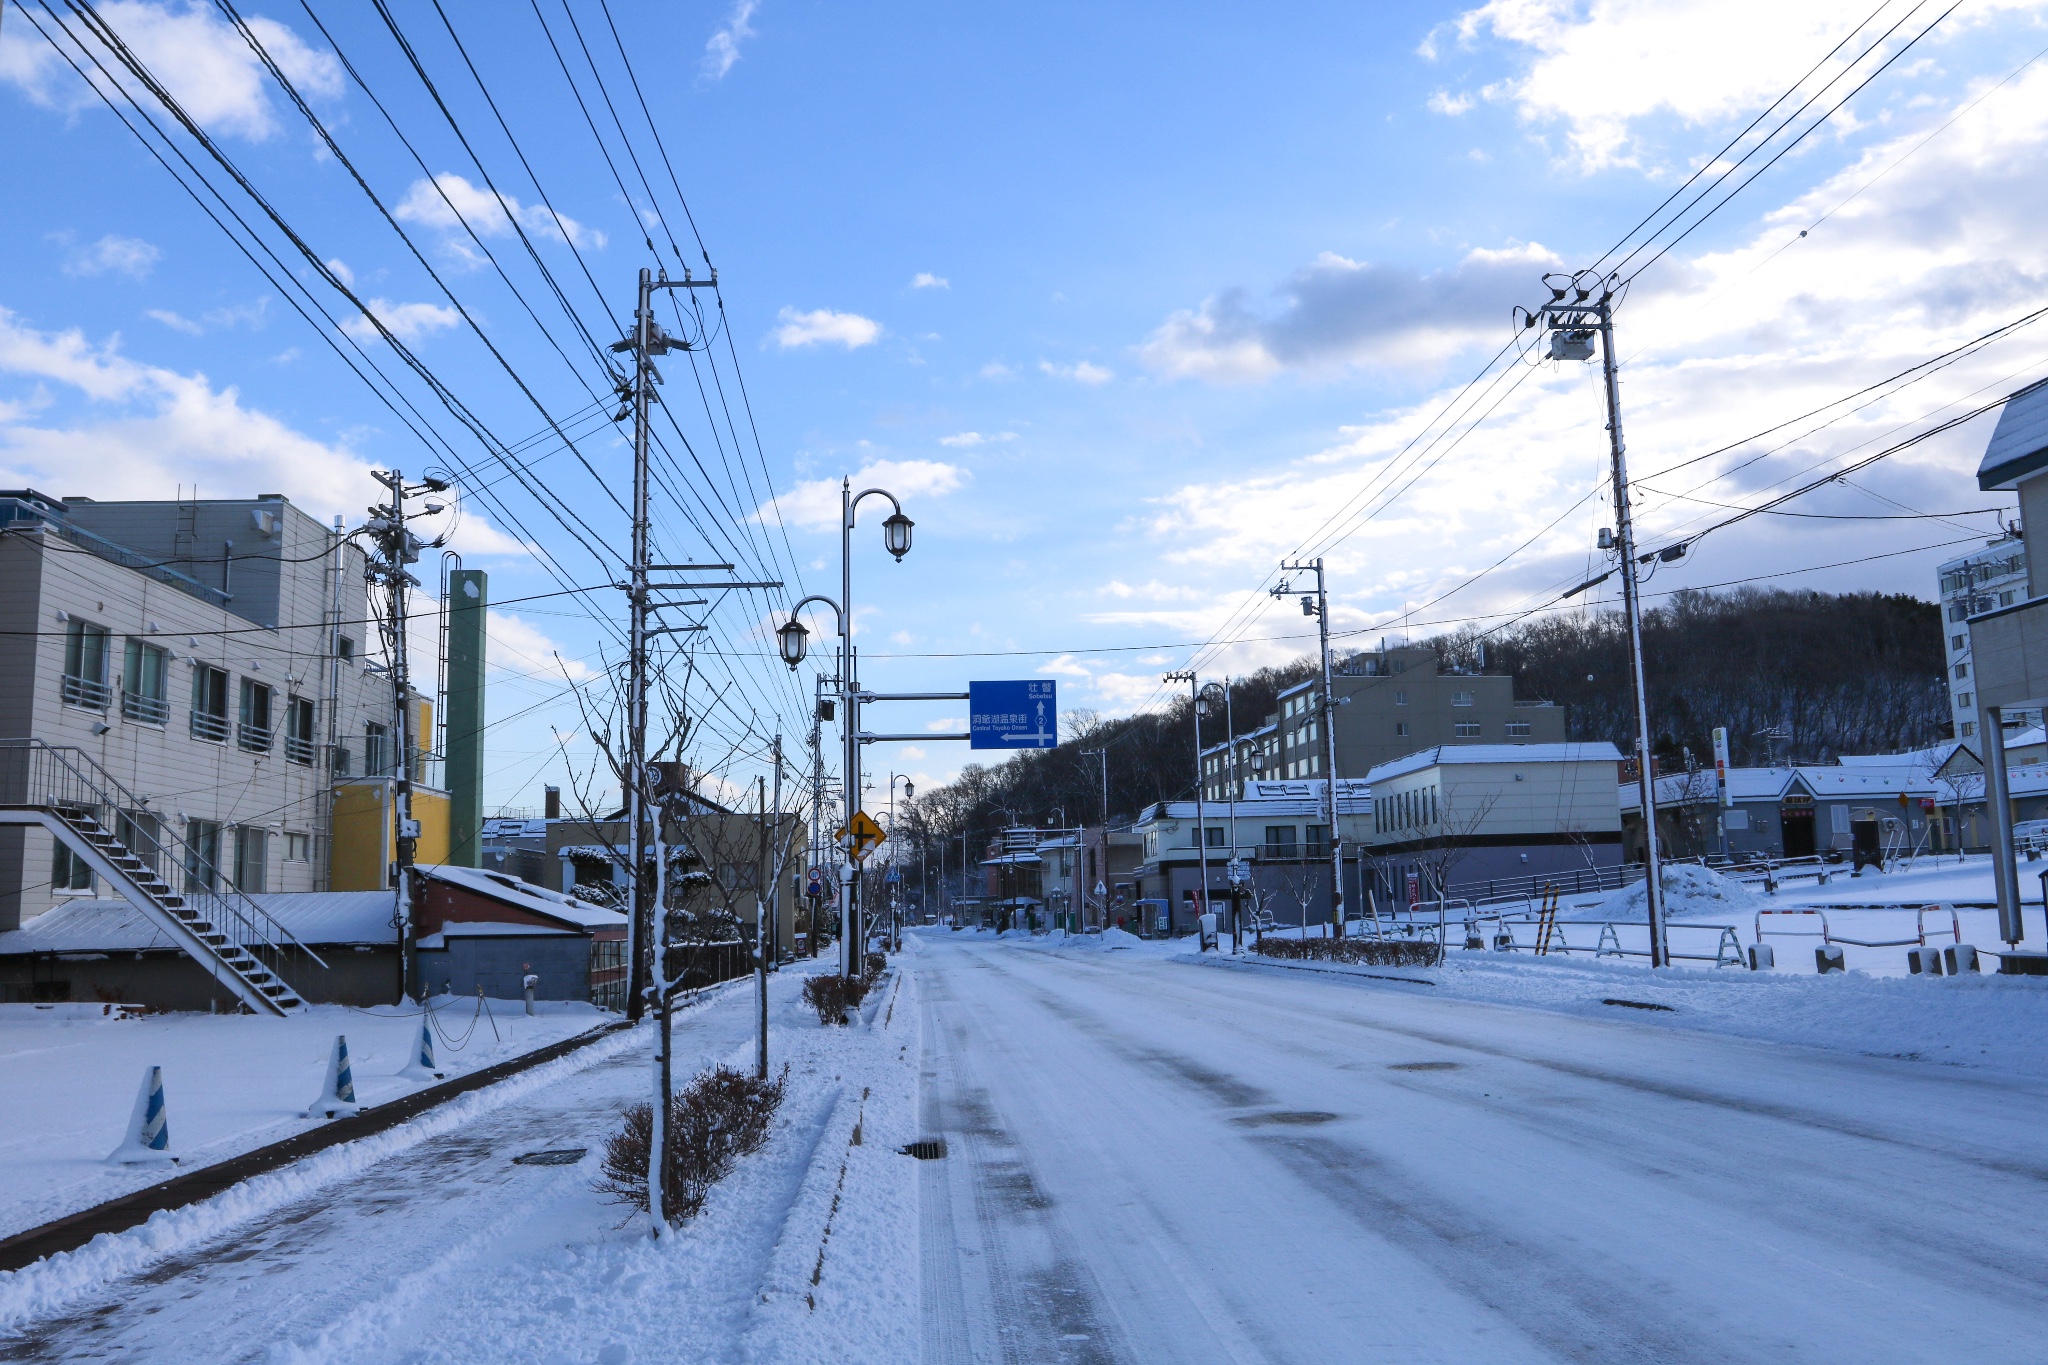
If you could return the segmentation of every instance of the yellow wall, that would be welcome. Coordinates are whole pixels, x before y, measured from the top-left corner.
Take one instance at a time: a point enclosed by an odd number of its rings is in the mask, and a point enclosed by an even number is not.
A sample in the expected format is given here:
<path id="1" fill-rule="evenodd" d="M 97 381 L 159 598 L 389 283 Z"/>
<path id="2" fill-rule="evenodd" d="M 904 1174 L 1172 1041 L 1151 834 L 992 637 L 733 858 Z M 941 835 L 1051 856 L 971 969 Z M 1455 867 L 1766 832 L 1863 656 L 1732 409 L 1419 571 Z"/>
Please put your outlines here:
<path id="1" fill-rule="evenodd" d="M 333 819 L 330 890 L 381 890 L 387 886 L 388 869 L 395 856 L 396 819 L 392 779 L 370 778 L 336 783 Z M 421 834 L 415 853 L 416 862 L 435 864 L 446 862 L 449 846 L 449 798 L 444 791 L 415 787 L 412 799 L 414 818 L 420 822 Z"/>

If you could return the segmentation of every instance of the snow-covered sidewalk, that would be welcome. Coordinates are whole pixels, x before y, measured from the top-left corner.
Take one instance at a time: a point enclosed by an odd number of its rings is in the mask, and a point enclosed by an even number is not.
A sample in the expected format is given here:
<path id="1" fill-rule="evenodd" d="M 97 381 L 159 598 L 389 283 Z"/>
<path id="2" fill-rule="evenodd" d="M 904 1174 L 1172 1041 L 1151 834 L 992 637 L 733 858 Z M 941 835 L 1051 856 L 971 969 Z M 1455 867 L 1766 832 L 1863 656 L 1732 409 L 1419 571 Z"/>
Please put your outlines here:
<path id="1" fill-rule="evenodd" d="M 369 1107 L 432 1085 L 399 1077 L 421 1026 L 418 1007 L 313 1006 L 284 1019 L 243 1015 L 171 1014 L 112 1019 L 91 1006 L 3 1005 L 0 1016 L 0 1237 L 24 1230 L 164 1179 L 164 1166 L 109 1167 L 103 1159 L 120 1143 L 145 1067 L 162 1066 L 172 1150 L 182 1171 L 211 1164 L 319 1125 L 304 1114 L 319 1092 L 336 1035 L 347 1037 L 357 1099 Z M 467 1074 L 590 1030 L 611 1017 L 587 1005 L 543 1001 L 529 1018 L 522 1002 L 492 1001 L 482 1014 L 473 998 L 434 1001 L 441 1027 L 462 1047 L 438 1046 L 436 1062 L 449 1077 Z"/>
<path id="2" fill-rule="evenodd" d="M 361 1143 L 350 1143 L 196 1206 L 0 1279 L 0 1355 L 21 1359 L 198 1360 L 616 1365 L 673 1360 L 901 1361 L 916 1356 L 916 1162 L 896 1150 L 914 1138 L 918 1015 L 908 983 L 891 974 L 858 1025 L 826 1029 L 797 998 L 806 967 L 771 977 L 771 1064 L 789 1067 L 787 1092 L 769 1141 L 713 1190 L 702 1212 L 660 1244 L 648 1240 L 645 1216 L 608 1202 L 594 1189 L 603 1145 L 623 1109 L 647 1096 L 652 1027 L 623 1032 Z M 718 987 L 677 1017 L 677 1080 L 711 1064 L 752 1067 L 755 1000 L 751 979 Z M 542 1149 L 587 1149 L 573 1165 L 520 1164 L 513 1158 Z"/>

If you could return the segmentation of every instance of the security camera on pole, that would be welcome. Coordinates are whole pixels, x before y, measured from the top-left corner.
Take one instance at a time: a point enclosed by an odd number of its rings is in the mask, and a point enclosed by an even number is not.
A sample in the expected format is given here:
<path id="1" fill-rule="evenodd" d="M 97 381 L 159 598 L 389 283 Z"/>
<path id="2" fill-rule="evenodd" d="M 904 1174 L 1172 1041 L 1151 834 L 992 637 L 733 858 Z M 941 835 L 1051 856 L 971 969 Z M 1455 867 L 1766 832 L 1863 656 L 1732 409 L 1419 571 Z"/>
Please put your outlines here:
<path id="1" fill-rule="evenodd" d="M 867 816 L 855 807 L 860 795 L 860 761 L 859 690 L 856 652 L 852 644 L 851 541 L 859 503 L 871 495 L 889 499 L 894 511 L 883 523 L 885 549 L 899 562 L 911 547 L 913 524 L 894 494 L 877 487 L 852 495 L 849 480 L 842 480 L 842 589 L 839 601 L 815 593 L 795 604 L 788 619 L 777 631 L 780 655 L 793 672 L 806 656 L 809 631 L 797 617 L 802 608 L 816 601 L 834 609 L 841 643 L 840 696 L 843 713 L 840 718 L 844 746 L 842 783 L 848 817 L 840 841 L 842 857 L 840 885 L 841 925 L 841 976 L 849 981 L 859 975 L 864 964 L 865 942 L 858 883 L 863 852 L 855 825 Z"/>
<path id="2" fill-rule="evenodd" d="M 1560 360 L 1591 360 L 1597 335 L 1603 365 L 1616 525 L 1610 538 L 1603 527 L 1602 546 L 1614 549 L 1616 566 L 1571 590 L 1566 598 L 1587 590 L 1617 571 L 1621 574 L 1635 716 L 1635 765 L 1644 835 L 1647 915 L 1652 968 L 1669 965 L 1662 900 L 1661 866 L 1643 662 L 1641 616 L 1636 554 L 1619 403 L 1618 370 L 1613 331 L 1614 279 L 1582 271 L 1574 275 L 1551 274 L 1543 277 L 1552 299 L 1524 315 L 1523 329 L 1543 329 L 1549 337 L 1545 358 Z M 1676 560 L 1685 552 L 1682 542 L 1655 554 L 1666 560 Z"/>

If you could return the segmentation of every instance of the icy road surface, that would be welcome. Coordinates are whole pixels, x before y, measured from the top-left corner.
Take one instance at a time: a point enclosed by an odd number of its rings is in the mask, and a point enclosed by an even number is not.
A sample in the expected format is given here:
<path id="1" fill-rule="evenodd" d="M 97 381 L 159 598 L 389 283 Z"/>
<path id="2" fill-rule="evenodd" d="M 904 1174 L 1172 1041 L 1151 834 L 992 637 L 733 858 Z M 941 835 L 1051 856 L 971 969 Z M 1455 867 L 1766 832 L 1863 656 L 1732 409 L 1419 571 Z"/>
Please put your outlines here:
<path id="1" fill-rule="evenodd" d="M 1049 951 L 945 932 L 921 934 L 909 957 L 925 1015 L 924 1123 L 952 1152 L 920 1166 L 926 1361 L 1695 1362 L 2039 1361 L 2048 1318 L 2048 1086 L 2032 1079 L 1684 1032 L 1625 1008 L 1608 1021 L 1431 997 L 1428 988 L 1196 965 L 1133 952 Z"/>

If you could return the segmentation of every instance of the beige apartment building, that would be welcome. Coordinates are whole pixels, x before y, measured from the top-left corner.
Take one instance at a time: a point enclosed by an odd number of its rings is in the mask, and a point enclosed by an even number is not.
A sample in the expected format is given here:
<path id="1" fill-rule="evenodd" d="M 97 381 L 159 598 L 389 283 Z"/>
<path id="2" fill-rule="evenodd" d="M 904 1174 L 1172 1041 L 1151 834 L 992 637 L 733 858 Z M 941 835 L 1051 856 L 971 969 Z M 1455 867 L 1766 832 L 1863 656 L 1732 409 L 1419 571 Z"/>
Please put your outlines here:
<path id="1" fill-rule="evenodd" d="M 1396 647 L 1352 657 L 1333 678 L 1337 774 L 1340 780 L 1362 778 L 1374 767 L 1425 749 L 1447 745 L 1563 743 L 1566 739 L 1565 708 L 1547 701 L 1517 700 L 1510 676 L 1441 669 L 1434 651 L 1420 647 Z M 1279 695 L 1277 712 L 1259 729 L 1237 738 L 1237 761 L 1233 768 L 1229 741 L 1206 750 L 1201 758 L 1206 800 L 1228 800 L 1234 771 L 1239 798 L 1251 781 L 1322 779 L 1326 762 L 1320 679 L 1300 683 Z"/>
<path id="2" fill-rule="evenodd" d="M 15 784 L 79 787 L 69 798 L 130 850 L 154 850 L 152 871 L 173 894 L 325 890 L 331 779 L 378 774 L 395 765 L 393 702 L 386 674 L 369 663 L 377 636 L 368 608 L 363 551 L 278 495 L 239 500 L 118 502 L 0 491 L 0 627 L 13 646 L 0 652 L 0 775 Z M 34 918 L 65 898 L 116 895 L 90 863 L 40 825 L 0 826 L 0 930 Z M 55 797 L 28 791 L 28 803 Z"/>

